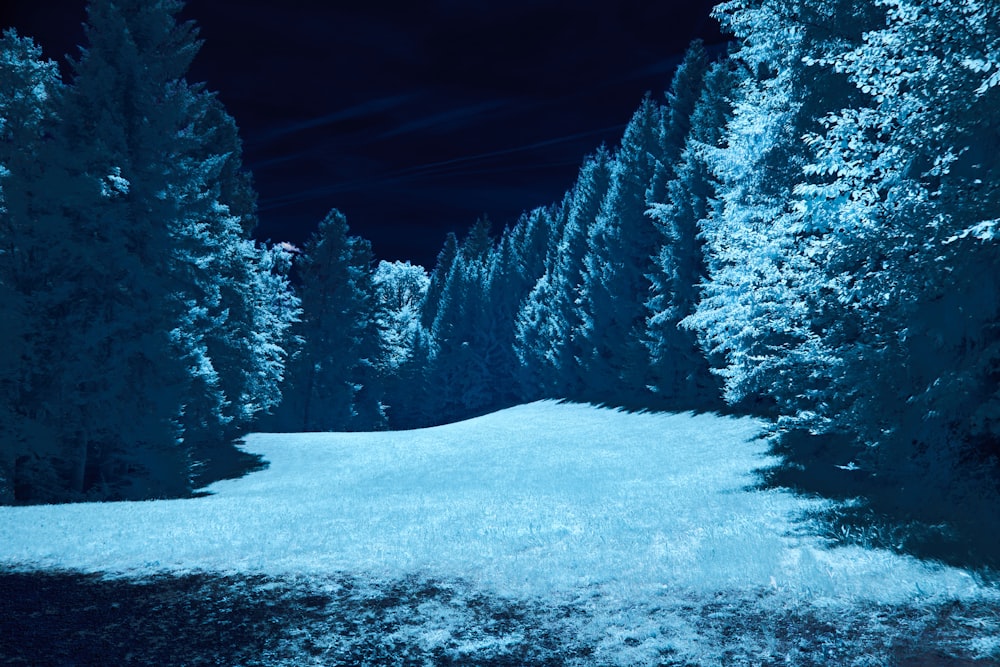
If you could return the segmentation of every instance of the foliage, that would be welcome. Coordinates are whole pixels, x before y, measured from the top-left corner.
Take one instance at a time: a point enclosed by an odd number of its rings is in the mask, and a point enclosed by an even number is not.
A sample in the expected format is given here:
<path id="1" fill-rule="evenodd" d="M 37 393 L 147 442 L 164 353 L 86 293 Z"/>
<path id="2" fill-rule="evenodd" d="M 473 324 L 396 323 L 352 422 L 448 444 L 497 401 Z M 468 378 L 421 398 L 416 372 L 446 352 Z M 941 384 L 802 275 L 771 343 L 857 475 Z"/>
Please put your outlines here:
<path id="1" fill-rule="evenodd" d="M 87 47 L 72 64 L 72 82 L 62 86 L 54 65 L 38 62 L 38 49 L 10 33 L 0 47 L 6 94 L 0 101 L 4 129 L 2 286 L 17 325 L 8 329 L 16 359 L 4 365 L 20 388 L 4 393 L 4 405 L 11 417 L 3 437 L 3 497 L 23 501 L 132 498 L 188 494 L 209 462 L 234 452 L 228 440 L 248 427 L 256 415 L 275 404 L 284 362 L 285 334 L 297 308 L 283 274 L 288 264 L 279 251 L 257 246 L 248 238 L 255 219 L 252 189 L 240 163 L 240 147 L 235 125 L 215 97 L 183 79 L 199 45 L 194 26 L 174 20 L 181 3 L 165 0 L 147 3 L 94 0 L 88 8 Z"/>

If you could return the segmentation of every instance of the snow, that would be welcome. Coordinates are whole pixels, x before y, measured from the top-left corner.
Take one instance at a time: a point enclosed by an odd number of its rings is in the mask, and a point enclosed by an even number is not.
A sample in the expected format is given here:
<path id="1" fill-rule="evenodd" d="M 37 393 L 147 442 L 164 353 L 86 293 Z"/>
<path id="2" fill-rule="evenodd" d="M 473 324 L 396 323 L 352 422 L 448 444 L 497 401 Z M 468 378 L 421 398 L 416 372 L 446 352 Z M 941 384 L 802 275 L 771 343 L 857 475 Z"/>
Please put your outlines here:
<path id="1" fill-rule="evenodd" d="M 505 596 L 577 600 L 590 595 L 617 602 L 623 625 L 642 625 L 627 609 L 670 590 L 702 595 L 718 591 L 769 591 L 818 604 L 894 603 L 917 599 L 995 597 L 966 572 L 878 550 L 829 547 L 798 518 L 821 503 L 776 490 L 755 491 L 753 470 L 768 463 L 761 421 L 692 414 L 633 414 L 583 405 L 538 402 L 455 424 L 413 431 L 372 433 L 256 434 L 246 437 L 245 449 L 262 454 L 271 465 L 264 471 L 211 485 L 208 496 L 183 500 L 0 508 L 0 568 L 69 568 L 112 576 L 194 571 L 259 573 L 305 577 L 344 573 L 376 582 L 415 576 L 458 581 Z"/>

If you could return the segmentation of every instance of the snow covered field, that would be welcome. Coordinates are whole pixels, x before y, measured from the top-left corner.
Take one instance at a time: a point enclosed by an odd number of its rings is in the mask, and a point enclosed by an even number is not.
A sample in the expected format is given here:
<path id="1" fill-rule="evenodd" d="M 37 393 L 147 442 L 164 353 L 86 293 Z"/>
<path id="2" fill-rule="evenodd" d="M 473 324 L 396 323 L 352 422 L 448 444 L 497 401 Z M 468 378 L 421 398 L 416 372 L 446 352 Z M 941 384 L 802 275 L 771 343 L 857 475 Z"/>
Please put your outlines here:
<path id="1" fill-rule="evenodd" d="M 539 402 L 460 423 L 416 431 L 354 434 L 253 434 L 246 439 L 246 450 L 262 454 L 271 466 L 246 477 L 214 484 L 202 498 L 149 502 L 0 508 L 0 566 L 6 570 L 52 568 L 133 577 L 167 572 L 286 576 L 300 580 L 331 581 L 344 576 L 373 588 L 404 580 L 451 582 L 474 595 L 585 609 L 587 618 L 573 631 L 591 634 L 605 663 L 658 664 L 666 641 L 679 650 L 681 614 L 669 606 L 724 595 L 741 599 L 766 599 L 765 607 L 841 610 L 897 605 L 921 608 L 949 601 L 999 608 L 1000 596 L 967 572 L 860 547 L 829 548 L 799 517 L 818 503 L 783 492 L 753 490 L 753 470 L 769 463 L 759 421 L 704 415 L 631 414 L 581 405 Z M 977 648 L 981 655 L 1000 654 L 993 626 L 985 626 Z M 448 621 L 437 618 L 434 632 L 424 623 L 420 641 L 444 641 Z"/>

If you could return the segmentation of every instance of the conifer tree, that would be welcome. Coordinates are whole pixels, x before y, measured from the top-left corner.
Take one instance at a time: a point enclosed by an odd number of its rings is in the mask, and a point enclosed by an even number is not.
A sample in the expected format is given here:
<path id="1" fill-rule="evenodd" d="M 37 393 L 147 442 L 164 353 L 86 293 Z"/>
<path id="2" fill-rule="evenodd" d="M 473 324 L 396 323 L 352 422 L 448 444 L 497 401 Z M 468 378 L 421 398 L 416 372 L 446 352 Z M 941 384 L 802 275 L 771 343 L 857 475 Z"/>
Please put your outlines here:
<path id="1" fill-rule="evenodd" d="M 4 314 L 4 323 L 0 330 L 0 503 L 14 502 L 16 486 L 31 483 L 23 477 L 36 467 L 48 468 L 59 451 L 53 446 L 56 436 L 39 416 L 42 397 L 37 391 L 36 369 L 33 360 L 38 356 L 37 339 L 31 332 L 42 325 L 31 306 L 33 288 L 37 279 L 32 263 L 45 246 L 32 220 L 41 204 L 37 196 L 42 162 L 42 144 L 56 122 L 53 100 L 62 86 L 56 63 L 41 60 L 41 49 L 29 38 L 23 38 L 10 29 L 0 40 L 0 309 Z M 54 478 L 51 470 L 40 477 Z"/>
<path id="2" fill-rule="evenodd" d="M 175 2 L 93 2 L 88 6 L 87 47 L 75 63 L 73 84 L 58 101 L 62 123 L 49 149 L 46 185 L 52 207 L 39 223 L 52 238 L 51 263 L 41 268 L 53 289 L 40 297 L 39 309 L 61 327 L 45 338 L 48 368 L 57 369 L 46 392 L 61 399 L 53 403 L 51 417 L 62 425 L 62 441 L 76 451 L 67 454 L 69 489 L 78 495 L 91 488 L 104 495 L 182 494 L 190 488 L 191 448 L 183 439 L 182 417 L 190 390 L 200 394 L 191 404 L 212 413 L 225 402 L 216 385 L 215 372 L 205 352 L 203 330 L 216 303 L 202 301 L 201 288 L 181 279 L 185 264 L 204 255 L 191 236 L 198 194 L 209 185 L 211 165 L 202 165 L 191 174 L 188 156 L 197 149 L 198 139 L 183 132 L 191 124 L 197 93 L 182 79 L 198 47 L 191 24 L 178 25 L 173 16 L 181 7 Z"/>
<path id="3" fill-rule="evenodd" d="M 247 236 L 254 220 L 252 188 L 240 164 L 236 127 L 214 97 L 183 79 L 199 45 L 194 26 L 175 21 L 181 3 L 95 0 L 88 6 L 87 47 L 73 64 L 73 83 L 52 93 L 51 122 L 41 142 L 14 147 L 32 154 L 38 165 L 8 192 L 21 208 L 9 218 L 16 227 L 29 219 L 32 238 L 16 241 L 30 256 L 33 276 L 27 332 L 34 343 L 22 367 L 30 369 L 19 408 L 33 422 L 51 424 L 48 436 L 32 438 L 30 483 L 23 484 L 19 500 L 62 500 L 74 498 L 137 498 L 188 493 L 207 459 L 234 451 L 226 441 L 276 400 L 276 384 L 282 374 L 284 333 L 296 310 L 282 271 L 288 267 L 275 251 L 255 246 Z M 46 442 L 54 443 L 55 454 L 40 456 Z"/>
<path id="4" fill-rule="evenodd" d="M 666 96 L 667 102 L 663 112 L 663 128 L 658 149 L 654 155 L 657 161 L 655 172 L 646 195 L 648 204 L 668 202 L 667 184 L 676 178 L 676 167 L 690 132 L 694 110 L 701 93 L 708 64 L 707 56 L 703 44 L 699 39 L 691 43 L 673 77 Z"/>
<path id="5" fill-rule="evenodd" d="M 479 345 L 483 348 L 489 365 L 494 371 L 491 383 L 493 387 L 493 402 L 496 407 L 511 405 L 525 398 L 524 373 L 517 349 L 517 334 L 518 318 L 531 291 L 545 271 L 546 254 L 554 234 L 558 209 L 539 208 L 522 215 L 514 226 L 504 231 L 490 259 L 488 271 L 488 286 L 487 297 L 491 316 L 485 324 Z"/>
<path id="6" fill-rule="evenodd" d="M 431 273 L 426 296 L 422 308 L 422 322 L 425 328 L 431 328 L 440 306 L 441 298 L 453 264 L 458 256 L 458 241 L 455 233 L 449 232 L 437 257 L 435 265 Z"/>
<path id="7" fill-rule="evenodd" d="M 379 337 L 378 373 L 383 387 L 383 399 L 389 425 L 393 428 L 406 428 L 421 425 L 422 403 L 429 399 L 425 378 L 428 333 L 421 323 L 421 310 L 429 284 L 429 278 L 424 268 L 409 263 L 381 261 L 373 276 L 374 298 L 374 321 Z"/>
<path id="8" fill-rule="evenodd" d="M 558 301 L 560 296 L 555 289 L 556 267 L 562 251 L 560 242 L 565 233 L 568 220 L 568 194 L 560 206 L 553 211 L 550 241 L 544 255 L 544 270 L 520 305 L 514 324 L 514 337 L 513 348 L 520 365 L 519 380 L 525 400 L 566 395 L 557 378 L 557 369 L 552 349 L 567 343 L 561 336 L 569 333 L 565 321 L 559 322 Z"/>
<path id="9" fill-rule="evenodd" d="M 673 169 L 674 177 L 665 185 L 666 198 L 663 203 L 653 203 L 649 212 L 661 231 L 663 243 L 651 273 L 652 290 L 647 305 L 649 312 L 646 342 L 650 353 L 651 375 L 659 400 L 675 408 L 716 408 L 721 398 L 721 389 L 694 334 L 680 327 L 680 322 L 694 312 L 700 297 L 700 286 L 708 278 L 700 226 L 710 213 L 710 202 L 715 196 L 715 180 L 710 171 L 705 151 L 719 148 L 729 113 L 733 75 L 728 60 L 714 65 L 706 76 L 704 87 L 687 123 L 690 127 L 680 159 Z M 672 97 L 671 114 L 686 105 Z"/>
<path id="10" fill-rule="evenodd" d="M 317 230 L 305 244 L 296 262 L 301 282 L 300 293 L 302 308 L 301 322 L 292 329 L 305 343 L 289 366 L 288 386 L 276 420 L 281 430 L 325 431 L 348 430 L 353 426 L 358 412 L 358 395 L 361 388 L 362 356 L 372 323 L 371 249 L 369 243 L 360 237 L 350 236 L 346 218 L 338 210 L 332 210 L 321 222 Z"/>
<path id="11" fill-rule="evenodd" d="M 482 346 L 476 346 L 476 340 L 490 315 L 487 306 L 488 263 L 491 244 L 488 235 L 488 222 L 480 220 L 462 241 L 443 286 L 431 329 L 433 346 L 428 365 L 427 382 L 434 389 L 431 404 L 431 419 L 437 423 L 459 419 L 487 411 L 490 404 L 490 370 L 485 363 Z"/>
<path id="12" fill-rule="evenodd" d="M 524 300 L 517 319 L 515 348 L 523 368 L 524 383 L 528 397 L 581 398 L 585 378 L 578 361 L 582 354 L 578 332 L 582 324 L 580 302 L 588 235 L 599 213 L 601 204 L 609 189 L 611 154 L 604 146 L 584 161 L 572 190 L 565 195 L 562 204 L 552 212 L 553 222 L 543 272 Z"/>
<path id="13" fill-rule="evenodd" d="M 580 299 L 584 317 L 575 334 L 580 342 L 582 355 L 579 360 L 586 380 L 585 392 L 590 400 L 615 404 L 641 404 L 647 395 L 646 385 L 647 353 L 641 342 L 645 329 L 645 304 L 650 286 L 648 276 L 653 255 L 659 247 L 657 231 L 647 214 L 646 194 L 656 171 L 656 158 L 663 128 L 661 107 L 648 96 L 627 126 L 621 147 L 611 167 L 611 184 L 598 216 L 590 230 Z"/>

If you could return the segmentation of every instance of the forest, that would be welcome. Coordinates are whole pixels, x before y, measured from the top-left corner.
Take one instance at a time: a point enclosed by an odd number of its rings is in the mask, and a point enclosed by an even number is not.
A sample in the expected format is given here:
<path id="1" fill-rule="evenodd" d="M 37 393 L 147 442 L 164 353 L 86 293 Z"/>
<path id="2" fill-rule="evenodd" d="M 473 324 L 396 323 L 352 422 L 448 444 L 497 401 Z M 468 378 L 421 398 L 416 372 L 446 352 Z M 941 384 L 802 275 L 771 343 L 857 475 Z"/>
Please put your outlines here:
<path id="1" fill-rule="evenodd" d="M 242 160 L 238 125 L 212 93 L 184 78 L 199 46 L 196 26 L 177 21 L 178 0 L 91 0 L 85 42 L 67 82 L 31 39 L 9 30 L 0 42 L 0 466 L 0 503 L 29 503 L 185 496 L 237 465 L 236 439 L 251 431 L 396 430 L 443 424 L 546 397 L 636 410 L 715 412 L 765 417 L 798 483 L 816 463 L 836 464 L 853 486 L 915 516 L 993 516 L 1000 505 L 1000 309 L 1000 6 L 988 0 L 728 0 L 713 13 L 734 38 L 726 56 L 712 59 L 694 42 L 663 96 L 642 99 L 617 147 L 596 146 L 563 198 L 495 229 L 486 217 L 446 241 L 433 268 L 376 260 L 367 241 L 351 233 L 345 216 L 333 209 L 303 247 L 254 241 L 255 192 Z"/>

